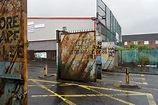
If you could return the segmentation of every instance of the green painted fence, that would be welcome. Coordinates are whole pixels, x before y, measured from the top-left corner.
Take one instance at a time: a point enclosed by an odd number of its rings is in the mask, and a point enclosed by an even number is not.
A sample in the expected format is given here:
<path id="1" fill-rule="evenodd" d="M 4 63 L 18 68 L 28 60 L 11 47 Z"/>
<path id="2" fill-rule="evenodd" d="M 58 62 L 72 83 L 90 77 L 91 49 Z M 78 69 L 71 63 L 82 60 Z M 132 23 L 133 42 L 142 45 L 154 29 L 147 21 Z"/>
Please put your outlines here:
<path id="1" fill-rule="evenodd" d="M 140 50 L 142 51 L 138 50 L 119 50 L 118 62 L 123 64 L 126 63 L 131 63 L 145 65 L 153 65 L 158 64 L 158 49 L 153 49 L 151 50 Z"/>

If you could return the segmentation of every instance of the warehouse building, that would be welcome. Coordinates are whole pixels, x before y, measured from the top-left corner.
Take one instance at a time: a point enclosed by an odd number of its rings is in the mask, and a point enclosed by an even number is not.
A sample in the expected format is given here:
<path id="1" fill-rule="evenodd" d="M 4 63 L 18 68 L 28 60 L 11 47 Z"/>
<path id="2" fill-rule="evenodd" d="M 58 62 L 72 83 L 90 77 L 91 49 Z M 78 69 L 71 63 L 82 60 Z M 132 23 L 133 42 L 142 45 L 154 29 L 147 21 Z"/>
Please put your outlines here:
<path id="1" fill-rule="evenodd" d="M 36 58 L 40 58 L 41 57 L 47 59 L 55 60 L 56 46 L 56 30 L 63 30 L 62 27 L 64 27 L 68 30 L 65 31 L 71 32 L 80 31 L 95 30 L 97 35 L 101 36 L 102 41 L 107 42 L 115 42 L 116 46 L 117 45 L 122 41 L 121 28 L 121 27 L 111 11 L 102 0 L 90 0 L 85 2 L 84 1 L 82 6 L 85 10 L 86 12 L 91 14 L 87 15 L 85 14 L 81 16 L 78 15 L 79 12 L 73 12 L 77 15 L 72 16 L 74 15 L 68 16 L 72 13 L 71 12 L 65 16 L 54 17 L 56 16 L 50 17 L 28 17 L 28 39 L 29 43 L 28 52 L 28 59 L 32 60 Z M 72 7 L 74 8 L 74 11 L 78 11 L 81 9 L 79 8 Z M 93 4 L 91 6 L 87 6 L 86 3 L 91 4 L 89 3 Z M 84 11 L 80 11 L 82 15 L 82 13 Z M 90 10 L 85 9 L 87 8 Z M 67 13 L 69 13 L 68 10 Z"/>

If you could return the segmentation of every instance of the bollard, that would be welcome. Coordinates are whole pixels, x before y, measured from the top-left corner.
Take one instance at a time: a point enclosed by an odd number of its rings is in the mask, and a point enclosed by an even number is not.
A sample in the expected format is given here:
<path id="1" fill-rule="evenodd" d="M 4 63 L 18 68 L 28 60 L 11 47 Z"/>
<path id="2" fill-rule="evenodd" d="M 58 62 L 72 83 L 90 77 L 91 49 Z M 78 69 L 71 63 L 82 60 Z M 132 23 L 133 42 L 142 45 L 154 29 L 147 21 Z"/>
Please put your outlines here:
<path id="1" fill-rule="evenodd" d="M 126 70 L 126 85 L 129 85 L 129 71 L 127 67 Z"/>
<path id="2" fill-rule="evenodd" d="M 47 76 L 47 64 L 45 64 L 44 67 L 44 77 Z"/>

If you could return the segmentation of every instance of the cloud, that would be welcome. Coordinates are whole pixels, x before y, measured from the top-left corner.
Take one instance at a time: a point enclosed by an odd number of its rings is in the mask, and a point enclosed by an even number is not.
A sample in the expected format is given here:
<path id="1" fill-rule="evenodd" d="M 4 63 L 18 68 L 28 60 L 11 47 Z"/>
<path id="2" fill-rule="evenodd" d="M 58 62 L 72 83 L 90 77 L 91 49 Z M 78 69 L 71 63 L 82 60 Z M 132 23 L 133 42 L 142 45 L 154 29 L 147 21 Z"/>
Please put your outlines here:
<path id="1" fill-rule="evenodd" d="M 45 16 L 62 17 L 68 17 L 72 16 L 71 17 L 75 16 L 78 17 L 78 16 L 80 17 L 95 16 L 96 7 L 96 3 L 95 0 L 28 0 L 28 14 L 29 12 L 28 16 Z"/>
<path id="2" fill-rule="evenodd" d="M 104 0 L 105 2 L 109 7 L 112 11 L 116 18 L 119 22 L 122 27 L 122 33 L 125 34 L 142 33 L 147 33 L 158 32 L 158 6 L 157 8 L 158 1 L 156 0 Z"/>
<path id="3" fill-rule="evenodd" d="M 158 0 L 103 0 L 107 6 L 111 9 L 114 15 L 118 21 L 122 28 L 122 33 L 124 34 L 141 33 L 158 32 Z M 96 0 L 28 0 L 28 16 L 35 17 L 39 16 L 46 17 L 91 17 L 96 15 L 95 10 L 96 12 Z"/>

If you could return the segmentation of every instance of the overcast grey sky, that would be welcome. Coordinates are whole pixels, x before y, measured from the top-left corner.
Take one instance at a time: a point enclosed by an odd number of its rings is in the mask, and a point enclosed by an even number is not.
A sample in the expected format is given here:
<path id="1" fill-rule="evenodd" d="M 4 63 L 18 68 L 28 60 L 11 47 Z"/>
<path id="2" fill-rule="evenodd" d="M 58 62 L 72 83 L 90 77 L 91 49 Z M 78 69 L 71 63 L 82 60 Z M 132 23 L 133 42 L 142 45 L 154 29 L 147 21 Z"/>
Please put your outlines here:
<path id="1" fill-rule="evenodd" d="M 146 33 L 153 33 L 157 32 L 158 34 L 158 0 L 103 0 L 107 6 L 111 9 L 114 15 L 118 21 L 122 28 L 122 34 L 127 34 Z M 95 16 L 96 6 L 96 0 L 28 0 L 28 16 L 31 17 L 78 17 L 91 17 Z"/>

